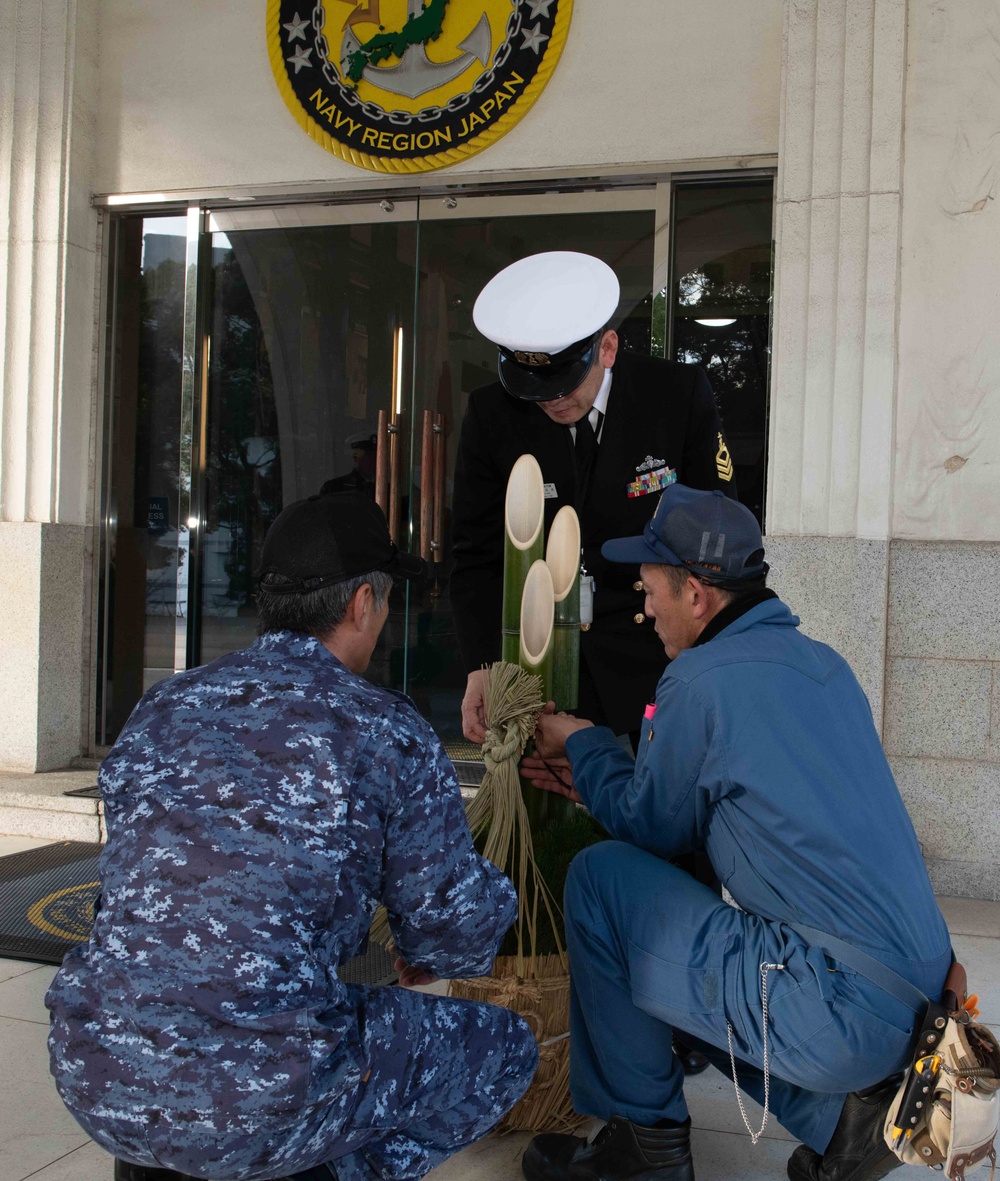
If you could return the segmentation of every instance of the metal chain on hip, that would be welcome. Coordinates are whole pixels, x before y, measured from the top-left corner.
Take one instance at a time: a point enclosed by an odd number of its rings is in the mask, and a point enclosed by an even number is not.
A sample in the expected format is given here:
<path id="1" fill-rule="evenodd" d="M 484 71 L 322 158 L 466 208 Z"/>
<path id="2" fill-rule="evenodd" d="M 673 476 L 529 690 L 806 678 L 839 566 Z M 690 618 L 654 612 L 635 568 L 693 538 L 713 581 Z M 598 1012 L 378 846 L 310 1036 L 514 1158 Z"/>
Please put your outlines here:
<path id="1" fill-rule="evenodd" d="M 740 1092 L 734 1051 L 732 1026 L 727 1020 L 727 1033 L 733 1081 L 739 1108 L 743 1122 L 750 1136 L 751 1142 L 755 1147 L 762 1136 L 768 1121 L 769 1111 L 769 1073 L 767 976 L 770 970 L 781 971 L 785 970 L 785 964 L 760 963 L 762 995 L 763 1060 L 764 1090 L 763 1119 L 759 1130 L 755 1133 L 750 1125 Z"/>
<path id="2" fill-rule="evenodd" d="M 504 41 L 495 54 L 491 69 L 481 74 L 469 92 L 454 96 L 444 107 L 430 106 L 412 114 L 404 111 L 387 112 L 375 103 L 362 101 L 353 88 L 344 85 L 340 73 L 329 57 L 329 43 L 323 32 L 326 17 L 323 3 L 317 3 L 313 9 L 311 22 L 315 32 L 314 43 L 317 56 L 322 64 L 323 77 L 346 107 L 356 107 L 369 119 L 376 123 L 386 118 L 393 125 L 406 126 L 412 123 L 428 123 L 440 118 L 445 112 L 454 113 L 469 105 L 473 98 L 483 93 L 494 85 L 496 72 L 506 61 L 512 51 L 513 38 L 520 29 L 522 21 L 519 1 L 513 0 L 514 10 L 508 19 Z"/>

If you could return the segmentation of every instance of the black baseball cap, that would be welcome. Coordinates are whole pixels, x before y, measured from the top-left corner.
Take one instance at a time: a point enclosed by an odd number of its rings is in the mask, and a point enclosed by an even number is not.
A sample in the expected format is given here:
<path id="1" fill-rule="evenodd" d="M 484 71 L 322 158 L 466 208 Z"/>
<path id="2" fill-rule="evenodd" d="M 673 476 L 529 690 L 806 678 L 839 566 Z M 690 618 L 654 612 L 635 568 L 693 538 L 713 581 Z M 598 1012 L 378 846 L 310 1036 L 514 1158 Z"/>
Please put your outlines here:
<path id="1" fill-rule="evenodd" d="M 265 537 L 259 578 L 270 593 L 306 593 L 371 572 L 379 571 L 407 579 L 421 578 L 426 571 L 426 563 L 419 557 L 401 552 L 391 540 L 385 517 L 375 501 L 361 491 L 341 491 L 314 496 L 294 503 L 283 510 L 271 525 Z M 273 574 L 289 580 L 278 585 L 265 584 L 265 578 Z"/>
<path id="2" fill-rule="evenodd" d="M 760 578 L 768 572 L 759 525 L 750 510 L 718 490 L 696 490 L 680 484 L 673 484 L 664 489 L 652 519 L 647 523 L 641 536 L 612 539 L 602 545 L 602 555 L 611 562 L 630 564 L 656 564 L 687 568 L 696 576 L 710 582 L 735 583 Z"/>

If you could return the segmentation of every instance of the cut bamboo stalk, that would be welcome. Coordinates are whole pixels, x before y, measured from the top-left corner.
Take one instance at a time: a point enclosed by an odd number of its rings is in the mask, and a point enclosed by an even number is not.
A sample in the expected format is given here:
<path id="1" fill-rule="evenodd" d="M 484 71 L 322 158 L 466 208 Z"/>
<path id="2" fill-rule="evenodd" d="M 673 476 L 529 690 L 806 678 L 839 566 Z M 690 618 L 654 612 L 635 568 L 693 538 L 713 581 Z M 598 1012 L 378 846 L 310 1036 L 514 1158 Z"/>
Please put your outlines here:
<path id="1" fill-rule="evenodd" d="M 580 618 L 579 584 L 580 572 L 580 528 L 578 516 L 572 506 L 565 506 L 557 513 L 550 530 L 546 553 L 546 562 L 552 574 L 555 604 L 552 698 L 558 711 L 576 709 L 578 702 L 579 678 Z"/>
<path id="2" fill-rule="evenodd" d="M 520 616 L 520 664 L 526 671 L 541 677 L 543 701 L 550 701 L 552 690 L 554 615 L 555 602 L 552 577 L 548 566 L 544 560 L 539 559 L 532 564 L 525 579 Z"/>
<path id="3" fill-rule="evenodd" d="M 540 677 L 542 697 L 545 703 L 553 699 L 555 616 L 555 594 L 551 571 L 546 561 L 538 560 L 531 566 L 524 586 L 520 624 L 520 666 L 528 672 Z M 559 795 L 539 790 L 522 780 L 522 795 L 531 832 L 537 835 L 546 825 L 563 822 L 576 805 Z M 521 906 L 530 904 L 537 909 L 538 898 L 525 899 L 522 895 Z"/>
<path id="4" fill-rule="evenodd" d="M 504 575 L 502 617 L 502 659 L 515 664 L 520 663 L 520 627 L 523 588 L 531 565 L 542 558 L 544 543 L 544 482 L 538 462 L 531 454 L 522 454 L 514 464 L 508 481 L 505 503 Z"/>

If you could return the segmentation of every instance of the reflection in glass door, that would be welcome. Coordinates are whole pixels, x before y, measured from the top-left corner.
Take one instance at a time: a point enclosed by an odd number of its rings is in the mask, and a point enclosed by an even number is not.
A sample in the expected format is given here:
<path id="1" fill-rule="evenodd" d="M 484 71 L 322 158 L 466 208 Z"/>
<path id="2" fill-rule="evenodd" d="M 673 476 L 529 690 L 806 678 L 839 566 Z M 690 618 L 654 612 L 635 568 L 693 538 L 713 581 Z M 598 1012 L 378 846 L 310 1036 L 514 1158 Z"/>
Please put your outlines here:
<path id="1" fill-rule="evenodd" d="M 773 178 L 702 181 L 676 185 L 673 225 L 673 310 L 672 359 L 701 365 L 708 374 L 720 406 L 741 499 L 763 524 L 772 268 Z"/>
<path id="2" fill-rule="evenodd" d="M 185 216 L 124 218 L 115 225 L 110 247 L 115 298 L 111 302 L 107 343 L 109 377 L 106 422 L 106 473 L 104 478 L 97 632 L 96 741 L 100 746 L 114 739 L 144 690 L 174 672 L 178 621 L 183 630 L 187 609 L 188 524 L 181 511 L 181 415 L 187 228 Z"/>
<path id="3" fill-rule="evenodd" d="M 319 208 L 211 217 L 211 306 L 206 347 L 210 353 L 200 486 L 199 600 L 201 611 L 197 658 L 202 663 L 252 642 L 256 632 L 255 579 L 266 529 L 286 504 L 325 491 L 354 488 L 375 498 L 379 416 L 395 430 L 383 440 L 390 455 L 391 499 L 397 523 L 408 517 L 409 439 L 402 429 L 408 410 L 416 270 L 415 205 L 400 203 L 386 211 L 377 205 L 338 212 Z M 402 689 L 406 651 L 405 588 L 396 588 L 390 601 L 390 618 L 368 674 L 373 680 Z"/>

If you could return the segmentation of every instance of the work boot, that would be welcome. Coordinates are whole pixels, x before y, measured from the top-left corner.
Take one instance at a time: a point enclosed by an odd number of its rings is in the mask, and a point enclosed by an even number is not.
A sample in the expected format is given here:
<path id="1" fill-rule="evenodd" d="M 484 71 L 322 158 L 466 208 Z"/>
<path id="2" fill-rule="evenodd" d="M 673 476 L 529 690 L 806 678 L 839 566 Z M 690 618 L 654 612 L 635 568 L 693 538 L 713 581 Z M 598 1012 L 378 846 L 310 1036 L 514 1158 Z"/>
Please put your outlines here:
<path id="1" fill-rule="evenodd" d="M 613 1117 L 589 1145 L 582 1138 L 552 1133 L 536 1136 L 529 1143 L 522 1158 L 522 1170 L 527 1181 L 695 1181 L 690 1147 L 690 1119 L 683 1122 L 661 1121 L 668 1126 L 644 1127 L 620 1117 Z"/>
<path id="2" fill-rule="evenodd" d="M 682 1039 L 675 1034 L 673 1041 L 673 1052 L 681 1063 L 685 1076 L 689 1077 L 702 1073 L 710 1064 L 709 1059 L 702 1053 L 686 1044 Z"/>
<path id="3" fill-rule="evenodd" d="M 794 1151 L 787 1164 L 787 1174 L 791 1181 L 878 1181 L 902 1163 L 886 1145 L 883 1135 L 885 1118 L 899 1086 L 899 1076 L 864 1090 L 850 1093 L 847 1097 L 839 1120 L 826 1151 L 822 1156 L 803 1144 Z"/>

